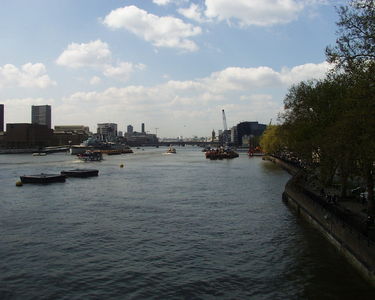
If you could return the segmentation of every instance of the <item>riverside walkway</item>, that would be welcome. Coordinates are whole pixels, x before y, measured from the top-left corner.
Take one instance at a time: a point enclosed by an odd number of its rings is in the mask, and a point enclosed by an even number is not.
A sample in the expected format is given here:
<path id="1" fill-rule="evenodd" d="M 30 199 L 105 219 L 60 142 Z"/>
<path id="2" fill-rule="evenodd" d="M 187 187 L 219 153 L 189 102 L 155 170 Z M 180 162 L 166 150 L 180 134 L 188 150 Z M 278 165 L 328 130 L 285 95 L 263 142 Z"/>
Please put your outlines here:
<path id="1" fill-rule="evenodd" d="M 357 197 L 340 198 L 340 191 L 336 186 L 328 187 L 323 187 L 317 179 L 312 176 L 310 176 L 306 173 L 303 165 L 296 159 L 290 160 L 284 157 L 276 156 L 270 156 L 265 159 L 276 162 L 294 176 L 293 181 L 294 185 L 302 192 L 312 200 L 333 214 L 345 224 L 351 227 L 357 231 L 367 239 L 368 239 L 375 243 L 375 226 L 373 220 L 369 220 L 367 214 L 367 201 L 364 201 Z"/>

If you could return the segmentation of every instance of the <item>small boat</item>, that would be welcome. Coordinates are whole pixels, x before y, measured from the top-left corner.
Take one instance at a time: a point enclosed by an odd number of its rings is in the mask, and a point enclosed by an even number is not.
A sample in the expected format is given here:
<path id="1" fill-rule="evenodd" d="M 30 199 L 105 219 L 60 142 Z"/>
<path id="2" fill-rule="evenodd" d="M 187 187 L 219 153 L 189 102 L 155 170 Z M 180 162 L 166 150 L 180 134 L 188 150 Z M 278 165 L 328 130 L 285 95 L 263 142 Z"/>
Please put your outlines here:
<path id="1" fill-rule="evenodd" d="M 45 152 L 36 152 L 32 153 L 32 156 L 45 156 L 48 154 Z"/>
<path id="2" fill-rule="evenodd" d="M 63 175 L 67 177 L 79 177 L 83 178 L 97 176 L 99 171 L 95 169 L 73 169 L 64 171 L 66 170 L 61 171 L 61 175 Z"/>
<path id="3" fill-rule="evenodd" d="M 259 147 L 261 146 L 258 146 L 254 148 L 252 147 L 250 147 L 248 151 L 248 155 L 249 157 L 258 156 L 263 156 L 264 154 L 261 148 Z"/>
<path id="4" fill-rule="evenodd" d="M 215 160 L 220 159 L 218 160 L 227 159 L 231 159 L 239 157 L 239 154 L 236 152 L 230 149 L 226 149 L 220 148 L 215 150 L 213 149 L 210 150 L 205 152 L 206 159 Z"/>
<path id="5" fill-rule="evenodd" d="M 66 176 L 61 174 L 46 174 L 42 173 L 40 174 L 32 175 L 28 175 L 20 176 L 21 182 L 24 183 L 39 183 L 43 184 L 57 182 L 65 182 Z"/>
<path id="6" fill-rule="evenodd" d="M 78 154 L 77 156 L 80 160 L 87 161 L 100 161 L 104 158 L 102 158 L 102 153 L 99 151 L 89 151 L 89 150 L 81 154 Z"/>
<path id="7" fill-rule="evenodd" d="M 176 154 L 176 149 L 171 146 L 167 149 L 166 153 L 169 154 Z"/>

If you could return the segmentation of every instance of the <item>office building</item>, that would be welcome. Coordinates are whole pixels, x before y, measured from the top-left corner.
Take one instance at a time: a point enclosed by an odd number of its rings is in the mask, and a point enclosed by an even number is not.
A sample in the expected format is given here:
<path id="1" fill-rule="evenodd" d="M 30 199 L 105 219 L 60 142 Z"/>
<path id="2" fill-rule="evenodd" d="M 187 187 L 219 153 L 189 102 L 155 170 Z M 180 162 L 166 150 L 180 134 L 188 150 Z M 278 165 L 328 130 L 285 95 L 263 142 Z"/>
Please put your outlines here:
<path id="1" fill-rule="evenodd" d="M 34 106 L 33 104 L 31 114 L 32 124 L 46 125 L 48 129 L 51 129 L 51 107 L 50 105 L 46 105 Z"/>
<path id="2" fill-rule="evenodd" d="M 240 146 L 247 146 L 249 142 L 247 141 L 251 138 L 254 138 L 259 139 L 259 138 L 263 133 L 267 126 L 268 125 L 262 124 L 257 123 L 259 122 L 242 122 L 238 124 L 237 125 L 237 141 Z"/>
<path id="3" fill-rule="evenodd" d="M 145 125 L 143 122 L 141 125 L 141 133 L 145 133 Z"/>
<path id="4" fill-rule="evenodd" d="M 236 145 L 238 145 L 238 139 L 237 126 L 233 126 L 231 129 L 230 136 L 230 140 L 231 144 Z"/>
<path id="5" fill-rule="evenodd" d="M 116 139 L 117 135 L 117 124 L 113 123 L 102 123 L 97 125 L 97 133 L 99 137 L 100 140 L 105 141 L 113 141 Z"/>
<path id="6" fill-rule="evenodd" d="M 3 132 L 4 130 L 4 104 L 0 104 L 0 132 Z"/>
<path id="7" fill-rule="evenodd" d="M 45 125 L 22 123 L 8 123 L 6 126 L 5 147 L 10 148 L 30 148 L 37 147 L 41 148 L 43 147 L 50 146 L 53 138 L 53 129 L 48 129 Z"/>
<path id="8" fill-rule="evenodd" d="M 127 128 L 127 133 L 131 135 L 133 132 L 133 126 L 132 125 L 128 125 Z"/>

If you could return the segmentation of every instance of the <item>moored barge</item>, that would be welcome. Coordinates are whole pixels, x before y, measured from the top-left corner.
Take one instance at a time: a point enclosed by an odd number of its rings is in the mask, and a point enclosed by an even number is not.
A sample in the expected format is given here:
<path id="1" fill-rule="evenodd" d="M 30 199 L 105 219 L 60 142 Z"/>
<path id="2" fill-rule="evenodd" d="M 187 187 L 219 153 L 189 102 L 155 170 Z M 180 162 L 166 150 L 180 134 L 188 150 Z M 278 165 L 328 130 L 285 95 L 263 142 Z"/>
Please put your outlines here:
<path id="1" fill-rule="evenodd" d="M 89 177 L 98 176 L 99 171 L 95 169 L 73 169 L 71 170 L 65 170 L 61 171 L 61 174 L 67 177 L 79 177 L 84 178 Z"/>
<path id="2" fill-rule="evenodd" d="M 57 182 L 65 182 L 66 176 L 61 174 L 46 174 L 42 173 L 40 174 L 32 175 L 28 175 L 20 176 L 21 182 L 24 183 L 38 183 L 43 184 Z"/>

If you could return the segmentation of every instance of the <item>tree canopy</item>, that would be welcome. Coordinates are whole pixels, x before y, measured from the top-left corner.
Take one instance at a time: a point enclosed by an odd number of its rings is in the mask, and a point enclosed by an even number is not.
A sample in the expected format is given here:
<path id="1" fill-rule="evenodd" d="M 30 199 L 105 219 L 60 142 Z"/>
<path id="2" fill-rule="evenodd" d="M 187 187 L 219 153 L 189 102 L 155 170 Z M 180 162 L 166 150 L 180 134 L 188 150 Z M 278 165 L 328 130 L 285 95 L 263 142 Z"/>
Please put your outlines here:
<path id="1" fill-rule="evenodd" d="M 300 82 L 290 88 L 284 99 L 285 110 L 280 119 L 281 125 L 267 128 L 261 141 L 262 147 L 268 152 L 274 152 L 283 147 L 296 154 L 308 165 L 315 167 L 318 171 L 321 182 L 326 185 L 331 184 L 335 176 L 340 178 L 342 190 L 342 196 L 346 196 L 350 178 L 361 177 L 367 189 L 369 202 L 368 211 L 370 215 L 375 216 L 374 186 L 375 138 L 375 0 L 351 0 L 347 6 L 338 7 L 339 18 L 336 45 L 326 49 L 327 60 L 336 66 L 324 79 Z"/>

